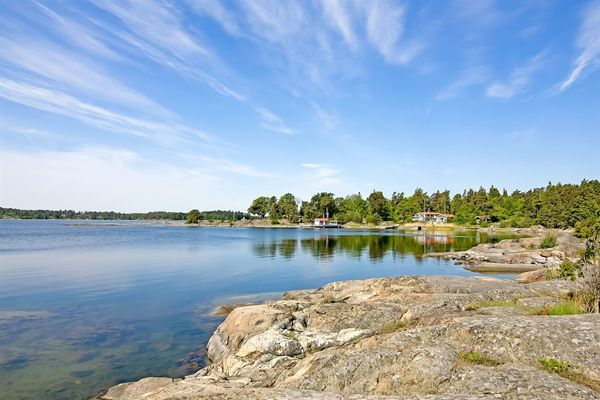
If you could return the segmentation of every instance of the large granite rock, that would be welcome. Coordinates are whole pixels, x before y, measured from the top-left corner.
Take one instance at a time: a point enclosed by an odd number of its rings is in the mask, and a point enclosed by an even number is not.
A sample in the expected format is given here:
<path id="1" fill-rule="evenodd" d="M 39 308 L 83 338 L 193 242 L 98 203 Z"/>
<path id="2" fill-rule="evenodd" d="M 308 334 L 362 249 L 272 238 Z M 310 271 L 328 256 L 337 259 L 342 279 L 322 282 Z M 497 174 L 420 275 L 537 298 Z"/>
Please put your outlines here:
<path id="1" fill-rule="evenodd" d="M 100 398 L 113 400 L 170 399 L 432 399 L 599 399 L 600 395 L 591 387 L 600 387 L 600 315 L 578 315 L 556 316 L 530 315 L 530 310 L 550 306 L 572 294 L 577 285 L 569 281 L 541 281 L 527 284 L 485 277 L 405 277 L 331 283 L 319 289 L 287 292 L 283 300 L 234 309 L 213 335 L 208 344 L 209 366 L 179 382 L 161 380 L 119 385 Z M 571 366 L 574 373 L 565 377 L 541 369 L 539 360 L 543 357 L 559 360 Z M 465 354 L 477 355 L 474 359 L 465 358 Z"/>

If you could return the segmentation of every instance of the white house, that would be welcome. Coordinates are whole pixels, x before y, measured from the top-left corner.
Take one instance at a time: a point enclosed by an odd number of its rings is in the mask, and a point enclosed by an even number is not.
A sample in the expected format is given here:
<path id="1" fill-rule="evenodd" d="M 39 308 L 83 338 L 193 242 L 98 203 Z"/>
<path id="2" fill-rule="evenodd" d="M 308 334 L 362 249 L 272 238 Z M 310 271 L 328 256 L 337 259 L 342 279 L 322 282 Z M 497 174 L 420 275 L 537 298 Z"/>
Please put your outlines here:
<path id="1" fill-rule="evenodd" d="M 444 223 L 449 222 L 447 221 L 455 216 L 452 214 L 447 214 L 435 212 L 419 212 L 414 214 L 411 221 L 418 222 L 425 222 L 434 224 L 437 223 Z"/>

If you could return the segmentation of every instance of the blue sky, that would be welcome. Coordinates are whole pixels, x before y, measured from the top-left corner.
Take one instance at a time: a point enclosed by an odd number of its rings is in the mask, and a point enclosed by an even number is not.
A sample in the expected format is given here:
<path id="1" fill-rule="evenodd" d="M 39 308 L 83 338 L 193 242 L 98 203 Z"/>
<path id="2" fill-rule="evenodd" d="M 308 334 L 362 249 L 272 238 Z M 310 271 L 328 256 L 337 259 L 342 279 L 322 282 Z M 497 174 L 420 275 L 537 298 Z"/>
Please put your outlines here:
<path id="1" fill-rule="evenodd" d="M 382 189 L 388 196 L 394 191 L 411 193 L 417 186 L 429 191 L 447 188 L 455 192 L 465 188 L 494 185 L 512 190 L 546 185 L 547 181 L 568 183 L 600 177 L 600 1 L 550 0 L 524 1 L 461 0 L 451 1 L 322 0 L 284 1 L 237 0 L 119 1 L 0 1 L 0 206 L 27 208 L 59 208 L 131 211 L 231 208 L 245 209 L 253 197 L 291 192 L 303 199 L 320 190 L 343 195 Z"/>

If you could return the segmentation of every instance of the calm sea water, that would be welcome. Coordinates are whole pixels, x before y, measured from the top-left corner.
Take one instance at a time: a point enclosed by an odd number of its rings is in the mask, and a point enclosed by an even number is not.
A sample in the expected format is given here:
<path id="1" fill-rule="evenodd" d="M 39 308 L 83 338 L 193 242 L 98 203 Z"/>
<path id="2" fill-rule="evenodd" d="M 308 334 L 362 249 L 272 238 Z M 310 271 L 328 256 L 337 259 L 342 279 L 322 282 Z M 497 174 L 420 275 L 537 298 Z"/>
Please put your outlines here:
<path id="1" fill-rule="evenodd" d="M 329 281 L 414 274 L 419 275 L 442 274 L 467 275 L 473 274 L 450 262 L 420 257 L 424 252 L 467 249 L 475 244 L 505 238 L 469 233 L 455 235 L 333 230 L 285 229 L 203 228 L 147 225 L 133 222 L 43 221 L 0 220 L 0 398 L 5 399 L 84 399 L 111 385 L 151 375 L 177 376 L 191 372 L 189 365 L 190 354 L 202 350 L 211 334 L 222 319 L 209 314 L 217 304 L 278 298 L 283 291 L 321 286 Z"/>

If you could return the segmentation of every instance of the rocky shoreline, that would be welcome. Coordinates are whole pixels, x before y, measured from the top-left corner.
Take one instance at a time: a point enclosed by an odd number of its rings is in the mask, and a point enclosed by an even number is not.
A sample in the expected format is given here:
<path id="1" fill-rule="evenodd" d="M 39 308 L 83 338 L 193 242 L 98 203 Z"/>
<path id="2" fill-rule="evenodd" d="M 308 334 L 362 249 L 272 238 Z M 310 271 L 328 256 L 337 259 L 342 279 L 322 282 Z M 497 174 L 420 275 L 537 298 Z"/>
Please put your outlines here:
<path id="1" fill-rule="evenodd" d="M 208 342 L 208 366 L 182 380 L 167 378 L 146 378 L 136 382 L 117 385 L 95 399 L 106 400 L 229 399 L 580 399 L 600 399 L 600 314 L 547 315 L 549 308 L 570 298 L 577 290 L 577 282 L 562 280 L 545 280 L 546 273 L 533 278 L 508 280 L 485 277 L 453 277 L 443 276 L 403 277 L 335 282 L 316 290 L 302 290 L 285 293 L 282 300 L 234 308 Z M 555 249 L 535 249 L 537 238 L 520 239 L 479 246 L 465 252 L 436 255 L 463 262 L 514 265 L 534 265 L 538 271 L 555 267 L 557 262 L 572 258 L 581 244 L 569 232 L 561 232 Z"/>

